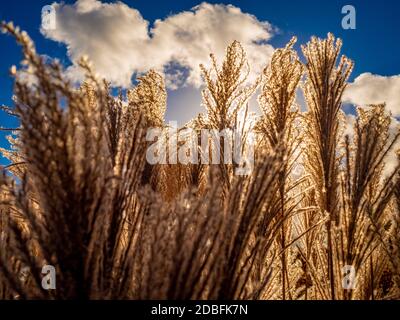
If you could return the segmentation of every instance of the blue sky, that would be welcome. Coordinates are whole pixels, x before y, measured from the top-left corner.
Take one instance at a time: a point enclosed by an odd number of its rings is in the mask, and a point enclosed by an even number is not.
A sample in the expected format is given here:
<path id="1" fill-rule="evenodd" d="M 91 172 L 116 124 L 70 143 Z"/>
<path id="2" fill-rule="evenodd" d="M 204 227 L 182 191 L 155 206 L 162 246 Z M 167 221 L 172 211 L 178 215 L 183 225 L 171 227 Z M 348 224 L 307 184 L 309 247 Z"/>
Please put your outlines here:
<path id="1" fill-rule="evenodd" d="M 274 47 L 281 47 L 295 34 L 298 38 L 298 45 L 307 42 L 312 35 L 323 37 L 329 32 L 343 39 L 344 44 L 342 52 L 355 61 L 355 67 L 351 81 L 361 74 L 367 72 L 383 76 L 392 76 L 400 74 L 400 39 L 399 35 L 400 25 L 400 1 L 396 0 L 356 0 L 340 1 L 294 0 L 278 1 L 245 0 L 241 1 L 207 1 L 208 3 L 231 4 L 239 8 L 245 13 L 253 14 L 260 21 L 268 21 L 278 30 L 269 42 Z M 65 45 L 45 38 L 40 32 L 41 8 L 51 2 L 44 0 L 16 0 L 12 1 L 0 1 L 0 20 L 12 21 L 28 32 L 35 42 L 39 53 L 59 58 L 66 66 L 70 64 Z M 144 19 L 152 25 L 156 19 L 164 19 L 168 16 L 189 10 L 200 3 L 199 1 L 160 1 L 138 0 L 123 0 L 127 5 L 138 10 Z M 8 75 L 8 71 L 11 65 L 18 65 L 21 56 L 20 49 L 10 36 L 0 35 L 1 58 L 0 63 L 0 104 L 11 105 L 12 81 Z M 199 90 L 190 87 L 169 91 L 169 109 L 167 115 L 170 119 L 179 118 L 183 105 L 189 98 L 197 102 L 200 98 Z M 357 18 L 357 30 L 344 30 L 341 26 L 342 15 L 341 8 L 347 4 L 351 4 L 356 8 Z M 3 128 L 14 124 L 9 118 L 1 113 L 0 123 Z M 4 132 L 0 138 L 0 146 L 4 146 Z M 69 5 L 76 1 L 63 1 Z"/>

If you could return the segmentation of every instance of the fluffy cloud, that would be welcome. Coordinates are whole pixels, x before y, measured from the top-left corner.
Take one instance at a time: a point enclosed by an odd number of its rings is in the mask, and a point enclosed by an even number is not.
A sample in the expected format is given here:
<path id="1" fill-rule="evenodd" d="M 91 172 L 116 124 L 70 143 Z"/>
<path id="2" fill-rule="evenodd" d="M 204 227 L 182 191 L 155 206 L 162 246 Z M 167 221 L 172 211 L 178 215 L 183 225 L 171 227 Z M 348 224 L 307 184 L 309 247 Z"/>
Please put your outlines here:
<path id="1" fill-rule="evenodd" d="M 363 106 L 370 104 L 377 104 L 385 102 L 387 106 L 388 110 L 390 110 L 394 116 L 400 116 L 400 75 L 388 77 L 378 75 L 374 75 L 370 73 L 365 73 L 357 77 L 354 82 L 349 85 L 344 94 L 343 100 L 356 105 Z"/>
<path id="2" fill-rule="evenodd" d="M 209 53 L 213 51 L 219 59 L 223 56 L 226 46 L 234 40 L 240 41 L 247 52 L 252 71 L 251 75 L 252 79 L 269 60 L 273 52 L 272 46 L 266 43 L 272 37 L 273 29 L 269 23 L 259 21 L 255 16 L 244 13 L 238 8 L 231 5 L 214 5 L 203 3 L 187 11 L 172 15 L 162 20 L 155 21 L 153 28 L 149 29 L 149 22 L 142 17 L 139 11 L 120 2 L 114 3 L 105 3 L 95 0 L 78 0 L 74 5 L 54 4 L 58 24 L 54 30 L 41 30 L 47 38 L 66 44 L 68 49 L 68 54 L 74 65 L 67 70 L 71 77 L 77 80 L 81 78 L 81 73 L 75 62 L 82 56 L 88 56 L 98 73 L 119 86 L 129 86 L 133 75 L 144 72 L 151 68 L 166 71 L 167 82 L 172 89 L 188 83 L 197 86 L 201 84 L 199 63 L 207 64 L 209 60 Z"/>

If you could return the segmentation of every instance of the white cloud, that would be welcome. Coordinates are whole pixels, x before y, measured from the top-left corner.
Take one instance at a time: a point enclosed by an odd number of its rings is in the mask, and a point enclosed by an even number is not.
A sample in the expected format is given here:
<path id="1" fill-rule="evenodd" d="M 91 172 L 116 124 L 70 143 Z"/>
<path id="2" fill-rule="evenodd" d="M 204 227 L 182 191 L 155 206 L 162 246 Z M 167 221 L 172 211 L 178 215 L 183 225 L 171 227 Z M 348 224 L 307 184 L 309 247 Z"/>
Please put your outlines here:
<path id="1" fill-rule="evenodd" d="M 142 17 L 139 11 L 120 2 L 114 3 L 105 3 L 95 0 L 78 0 L 74 5 L 55 4 L 57 23 L 56 30 L 41 30 L 47 38 L 66 44 L 69 56 L 74 65 L 67 70 L 73 79 L 80 79 L 81 75 L 76 63 L 81 56 L 86 55 L 92 61 L 97 72 L 114 84 L 126 87 L 130 85 L 132 75 L 144 72 L 151 68 L 162 70 L 172 63 L 177 63 L 189 72 L 174 72 L 166 77 L 171 88 L 184 84 L 201 85 L 199 63 L 208 64 L 210 52 L 216 53 L 217 58 L 222 58 L 227 45 L 234 40 L 240 41 L 247 52 L 252 71 L 251 78 L 255 77 L 269 60 L 273 52 L 272 46 L 266 43 L 271 37 L 273 32 L 270 23 L 258 21 L 255 16 L 244 13 L 238 8 L 231 5 L 214 5 L 203 3 L 191 9 L 156 21 L 153 28 L 149 30 L 149 22 Z"/>
<path id="2" fill-rule="evenodd" d="M 388 77 L 378 75 L 374 75 L 370 73 L 363 73 L 358 77 L 348 86 L 344 94 L 343 99 L 344 102 L 348 102 L 360 106 L 364 106 L 370 104 L 386 103 L 388 111 L 391 111 L 394 116 L 400 116 L 400 75 Z"/>
<path id="3" fill-rule="evenodd" d="M 250 64 L 255 71 L 260 71 L 272 55 L 274 49 L 268 44 L 256 44 L 271 38 L 271 27 L 268 23 L 258 21 L 256 17 L 248 14 L 242 13 L 240 9 L 230 5 L 212 5 L 205 2 L 189 11 L 183 12 L 169 17 L 164 20 L 157 20 L 152 31 L 152 45 L 169 59 L 177 61 L 183 65 L 192 69 L 188 81 L 199 86 L 200 82 L 199 63 L 209 64 L 209 55 L 212 51 L 220 60 L 223 56 L 227 45 L 234 40 L 241 42 L 247 52 Z"/>

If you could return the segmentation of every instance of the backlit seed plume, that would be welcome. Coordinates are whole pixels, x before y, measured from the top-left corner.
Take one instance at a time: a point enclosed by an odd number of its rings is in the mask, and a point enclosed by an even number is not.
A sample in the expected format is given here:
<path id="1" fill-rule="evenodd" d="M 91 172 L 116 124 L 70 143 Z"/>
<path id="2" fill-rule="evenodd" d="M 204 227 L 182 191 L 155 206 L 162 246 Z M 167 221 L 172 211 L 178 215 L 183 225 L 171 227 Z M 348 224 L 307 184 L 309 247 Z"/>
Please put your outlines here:
<path id="1" fill-rule="evenodd" d="M 207 122 L 206 126 L 211 129 L 215 129 L 220 132 L 227 129 L 232 130 L 240 130 L 239 121 L 245 121 L 248 115 L 247 108 L 247 103 L 255 91 L 259 84 L 259 80 L 250 86 L 246 83 L 250 70 L 244 49 L 238 41 L 234 41 L 228 46 L 222 66 L 219 66 L 214 55 L 210 55 L 212 66 L 208 71 L 203 65 L 200 65 L 201 70 L 206 86 L 203 92 L 203 104 L 205 105 L 207 113 Z M 232 167 L 222 163 L 219 167 L 219 173 L 221 181 L 224 184 L 225 188 L 229 188 L 232 174 Z M 223 159 L 224 151 L 224 143 L 221 139 L 219 148 L 220 152 L 220 159 Z M 245 139 L 247 133 L 245 127 L 240 139 Z"/>

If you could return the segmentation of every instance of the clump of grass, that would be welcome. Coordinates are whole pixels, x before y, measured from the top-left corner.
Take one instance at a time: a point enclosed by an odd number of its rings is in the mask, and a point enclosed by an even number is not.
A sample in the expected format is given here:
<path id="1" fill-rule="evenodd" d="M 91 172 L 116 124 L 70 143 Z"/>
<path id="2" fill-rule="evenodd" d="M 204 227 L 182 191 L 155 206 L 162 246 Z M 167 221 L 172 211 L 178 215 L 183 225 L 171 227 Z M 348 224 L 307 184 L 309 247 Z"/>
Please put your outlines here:
<path id="1" fill-rule="evenodd" d="M 337 65 L 342 43 L 339 39 L 335 41 L 333 35 L 329 34 L 327 39 L 312 38 L 308 44 L 302 47 L 303 53 L 307 60 L 306 67 L 306 81 L 304 87 L 304 92 L 308 109 L 305 128 L 307 140 L 305 156 L 306 169 L 310 174 L 314 186 L 316 203 L 322 215 L 328 215 L 326 226 L 328 248 L 326 265 L 330 284 L 330 297 L 335 300 L 336 292 L 334 265 L 334 246 L 332 238 L 332 230 L 339 216 L 339 198 L 338 198 L 340 163 L 339 141 L 340 137 L 341 99 L 346 86 L 346 82 L 353 68 L 353 63 L 343 55 Z"/>
<path id="2" fill-rule="evenodd" d="M 45 63 L 35 50 L 28 36 L 12 25 L 3 23 L 1 28 L 14 36 L 23 47 L 25 76 L 15 75 L 15 104 L 13 108 L 2 107 L 10 116 L 17 117 L 20 125 L 9 139 L 13 149 L 1 151 L 12 161 L 0 176 L 0 238 L 2 249 L 0 255 L 0 298 L 11 299 L 378 299 L 398 298 L 400 283 L 399 258 L 399 165 L 388 176 L 384 174 L 385 160 L 397 141 L 400 133 L 390 134 L 390 116 L 382 105 L 359 108 L 352 136 L 342 137 L 344 119 L 341 109 L 341 100 L 353 63 L 344 56 L 339 59 L 341 42 L 330 35 L 325 39 L 314 38 L 302 49 L 307 61 L 303 66 L 294 48 L 295 38 L 284 48 L 277 50 L 261 76 L 252 84 L 247 83 L 249 68 L 243 47 L 236 40 L 228 46 L 222 65 L 211 55 L 211 69 L 200 66 L 205 83 L 203 98 L 206 112 L 179 129 L 239 130 L 243 141 L 253 130 L 257 132 L 253 170 L 246 176 L 234 175 L 239 164 L 160 164 L 153 166 L 146 161 L 146 133 L 149 128 L 169 129 L 164 120 L 167 94 L 162 76 L 152 69 L 140 78 L 137 86 L 116 97 L 111 94 L 109 84 L 96 78 L 89 63 L 82 59 L 79 64 L 87 76 L 79 88 L 67 80 L 59 63 Z M 41 285 L 41 269 L 47 263 L 56 267 L 57 290 L 44 290 Z M 250 122 L 247 103 L 258 88 L 261 113 L 253 127 Z M 357 270 L 357 287 L 352 290 L 344 290 L 342 268 L 347 265 Z M 296 103 L 296 96 L 305 74 L 303 88 L 308 110 L 302 113 Z M 225 143 L 221 142 L 209 148 L 224 157 Z"/>

